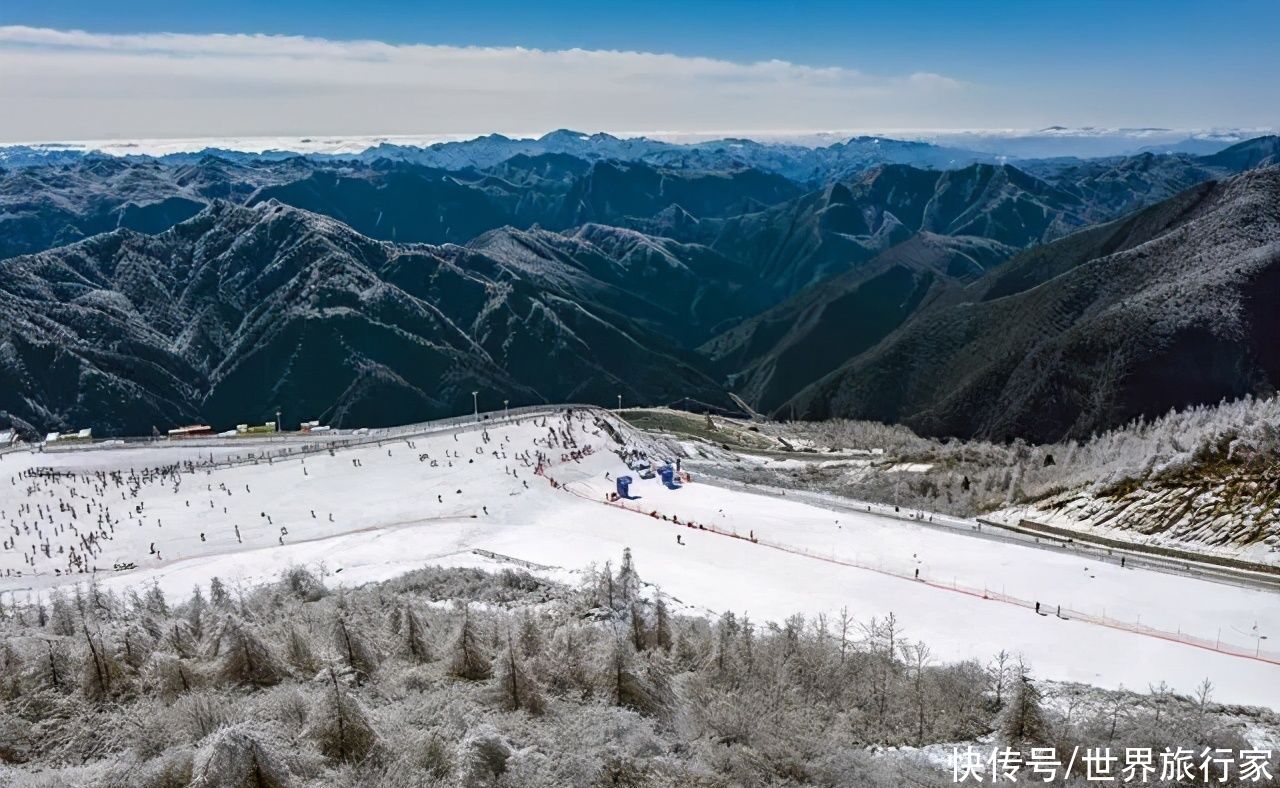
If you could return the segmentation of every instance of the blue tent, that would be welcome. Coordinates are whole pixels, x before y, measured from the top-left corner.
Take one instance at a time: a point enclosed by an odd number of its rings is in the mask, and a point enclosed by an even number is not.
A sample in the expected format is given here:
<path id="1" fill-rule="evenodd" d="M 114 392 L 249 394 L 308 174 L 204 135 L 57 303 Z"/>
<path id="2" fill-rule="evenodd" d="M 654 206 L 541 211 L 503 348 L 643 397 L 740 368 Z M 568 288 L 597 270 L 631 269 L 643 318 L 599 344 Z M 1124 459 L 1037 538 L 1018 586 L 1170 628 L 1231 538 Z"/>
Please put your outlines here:
<path id="1" fill-rule="evenodd" d="M 681 488 L 675 474 L 675 469 L 670 465 L 665 465 L 659 469 L 659 475 L 664 486 L 672 490 Z"/>
<path id="2" fill-rule="evenodd" d="M 626 499 L 632 499 L 633 497 L 629 492 L 629 487 L 633 480 L 631 476 L 618 476 L 616 482 L 616 488 L 619 498 Z"/>

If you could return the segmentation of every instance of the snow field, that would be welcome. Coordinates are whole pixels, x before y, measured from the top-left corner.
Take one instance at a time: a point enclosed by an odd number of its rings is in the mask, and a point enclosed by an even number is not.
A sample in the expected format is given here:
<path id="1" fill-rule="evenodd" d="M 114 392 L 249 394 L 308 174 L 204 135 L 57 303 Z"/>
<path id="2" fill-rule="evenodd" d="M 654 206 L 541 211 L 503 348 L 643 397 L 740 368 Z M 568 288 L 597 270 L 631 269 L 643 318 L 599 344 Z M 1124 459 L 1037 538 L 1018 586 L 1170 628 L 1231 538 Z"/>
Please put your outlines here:
<path id="1" fill-rule="evenodd" d="M 494 566 L 470 551 L 480 549 L 570 571 L 617 559 L 630 546 L 641 576 L 687 605 L 748 613 L 758 623 L 798 613 L 836 615 L 843 606 L 862 622 L 894 612 L 908 637 L 929 643 L 940 660 L 987 659 L 1001 648 L 1024 655 L 1040 677 L 1138 689 L 1162 680 L 1187 693 L 1208 676 L 1219 700 L 1280 707 L 1280 667 L 1082 622 L 1068 621 L 905 578 L 842 565 L 679 525 L 603 503 L 616 475 L 632 473 L 637 506 L 821 555 L 850 559 L 942 585 L 952 582 L 1077 609 L 1162 628 L 1248 644 L 1254 631 L 1280 639 L 1280 600 L 1273 594 L 1160 573 L 1121 568 L 1065 554 L 967 537 L 876 515 L 859 515 L 696 483 L 672 492 L 625 469 L 595 412 L 578 411 L 569 421 L 559 414 L 488 429 L 441 433 L 262 464 L 198 470 L 138 483 L 136 497 L 109 482 L 98 496 L 83 478 L 6 478 L 27 469 L 54 465 L 67 472 L 166 465 L 192 458 L 198 450 L 181 446 L 9 455 L 0 465 L 0 532 L 17 543 L 0 554 L 0 591 L 20 597 L 86 578 L 53 574 L 82 535 L 108 513 L 116 528 L 92 556 L 102 582 L 112 588 L 155 581 L 170 595 L 180 596 L 215 576 L 245 585 L 270 579 L 292 564 L 324 566 L 329 584 L 358 584 L 393 576 L 425 564 Z M 36 513 L 17 513 L 23 504 L 42 507 L 41 540 L 22 530 L 37 521 Z M 551 463 L 546 473 L 560 488 L 533 472 L 540 454 Z M 58 505 L 79 505 L 74 521 Z M 112 571 L 115 564 L 136 564 L 136 570 Z"/>

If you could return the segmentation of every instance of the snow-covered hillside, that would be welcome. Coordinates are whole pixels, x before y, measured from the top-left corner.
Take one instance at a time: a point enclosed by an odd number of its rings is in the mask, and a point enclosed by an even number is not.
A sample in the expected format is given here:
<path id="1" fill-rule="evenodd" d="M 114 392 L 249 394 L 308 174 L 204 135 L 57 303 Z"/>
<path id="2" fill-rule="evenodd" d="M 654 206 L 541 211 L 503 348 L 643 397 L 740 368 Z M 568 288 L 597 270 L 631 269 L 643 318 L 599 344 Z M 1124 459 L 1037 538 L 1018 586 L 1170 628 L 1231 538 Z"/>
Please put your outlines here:
<path id="1" fill-rule="evenodd" d="M 863 622 L 893 612 L 909 637 L 929 642 L 940 659 L 986 659 L 1001 649 L 1023 654 L 1042 677 L 1137 689 L 1162 680 L 1187 693 L 1208 676 L 1220 701 L 1280 706 L 1280 665 L 1051 614 L 1057 607 L 1256 650 L 1264 656 L 1280 633 L 1280 605 L 1271 593 L 1113 565 L 868 513 L 857 514 L 697 482 L 672 490 L 628 470 L 617 452 L 625 448 L 656 454 L 658 449 L 602 411 L 578 409 L 339 449 L 228 464 L 226 448 L 209 465 L 210 448 L 179 443 L 44 453 L 14 452 L 0 458 L 0 593 L 20 597 L 88 579 L 77 567 L 97 567 L 97 579 L 113 587 L 157 581 L 167 594 L 179 596 L 215 576 L 245 585 L 273 577 L 289 564 L 323 565 L 331 584 L 357 584 L 393 576 L 424 564 L 491 565 L 476 549 L 567 572 L 612 559 L 628 546 L 650 580 L 687 606 L 744 612 L 761 622 L 800 612 L 836 614 L 843 607 Z M 630 510 L 604 502 L 619 473 L 636 476 Z M 1001 595 L 1040 602 L 1047 615 L 993 598 Z M 616 433 L 630 436 L 626 448 L 614 441 Z M 690 527 L 690 522 L 746 538 Z"/>

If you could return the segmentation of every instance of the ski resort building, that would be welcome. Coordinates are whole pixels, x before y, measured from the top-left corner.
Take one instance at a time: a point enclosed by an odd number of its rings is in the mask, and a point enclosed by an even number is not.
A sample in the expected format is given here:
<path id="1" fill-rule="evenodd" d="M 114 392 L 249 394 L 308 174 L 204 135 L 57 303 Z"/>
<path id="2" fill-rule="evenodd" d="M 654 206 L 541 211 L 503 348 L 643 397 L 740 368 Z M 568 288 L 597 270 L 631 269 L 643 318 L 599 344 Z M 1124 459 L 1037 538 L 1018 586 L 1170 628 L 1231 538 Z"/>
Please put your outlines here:
<path id="1" fill-rule="evenodd" d="M 275 422 L 267 422 L 260 425 L 238 424 L 235 431 L 239 435 L 252 435 L 276 433 L 278 428 Z"/>
<path id="2" fill-rule="evenodd" d="M 85 428 L 80 430 L 63 433 L 53 432 L 46 434 L 45 443 L 67 443 L 92 442 L 92 428 Z"/>
<path id="3" fill-rule="evenodd" d="M 168 437 L 172 439 L 177 438 L 184 438 L 202 436 L 210 436 L 214 434 L 214 430 L 209 425 L 190 425 L 168 430 Z"/>

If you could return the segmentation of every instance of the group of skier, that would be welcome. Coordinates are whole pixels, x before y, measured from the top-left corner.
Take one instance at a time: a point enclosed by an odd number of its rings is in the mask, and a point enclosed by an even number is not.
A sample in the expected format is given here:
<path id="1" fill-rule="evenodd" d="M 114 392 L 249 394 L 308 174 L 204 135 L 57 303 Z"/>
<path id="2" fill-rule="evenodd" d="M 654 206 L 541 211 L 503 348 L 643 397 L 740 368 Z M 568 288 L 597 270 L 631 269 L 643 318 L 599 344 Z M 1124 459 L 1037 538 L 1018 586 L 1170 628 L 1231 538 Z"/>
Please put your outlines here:
<path id="1" fill-rule="evenodd" d="M 0 553 L 21 556 L 22 567 L 5 562 L 3 578 L 23 577 L 32 574 L 74 575 L 156 564 L 192 549 L 181 542 L 198 535 L 198 551 L 212 550 L 217 543 L 261 545 L 265 537 L 278 545 L 286 545 L 292 532 L 303 539 L 333 533 L 334 513 L 311 510 L 299 520 L 294 510 L 270 511 L 280 498 L 267 489 L 255 493 L 252 485 L 215 481 L 224 469 L 294 456 L 302 476 L 308 477 L 307 454 L 294 448 L 267 453 L 193 459 L 161 466 L 110 470 L 66 470 L 53 467 L 25 468 L 9 479 L 22 501 L 9 511 L 0 508 L 0 525 L 4 525 Z M 464 464 L 464 448 L 417 452 L 418 461 L 441 470 L 483 461 L 501 464 L 505 475 L 520 483 L 512 495 L 530 489 L 521 472 L 549 467 L 554 460 L 577 463 L 594 452 L 591 444 L 579 445 L 579 437 L 592 429 L 587 416 L 566 411 L 560 418 L 541 417 L 535 424 L 546 433 L 533 439 L 533 448 L 510 452 L 510 433 L 498 440 L 485 428 Z M 139 527 L 151 530 L 143 555 L 121 555 L 110 547 L 128 533 L 130 542 L 137 539 Z M 383 473 L 369 451 L 351 459 L 345 473 Z M 172 513 L 174 505 L 195 511 L 168 523 L 147 505 L 166 501 L 164 510 Z M 444 505 L 448 493 L 430 489 L 425 499 Z M 247 506 L 257 514 L 258 527 L 244 529 Z M 394 441 L 376 443 L 394 461 Z M 480 511 L 489 516 L 488 502 L 480 503 Z M 463 496 L 463 488 L 450 486 L 454 495 Z M 328 456 L 337 457 L 336 447 L 329 446 Z M 416 449 L 414 441 L 405 439 L 406 447 Z M 309 524 L 326 523 L 317 530 Z M 236 500 L 243 493 L 249 501 Z M 452 441 L 462 442 L 457 432 Z M 114 560 L 104 556 L 115 552 Z"/>

